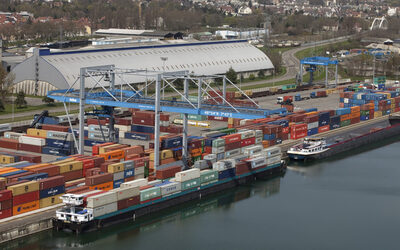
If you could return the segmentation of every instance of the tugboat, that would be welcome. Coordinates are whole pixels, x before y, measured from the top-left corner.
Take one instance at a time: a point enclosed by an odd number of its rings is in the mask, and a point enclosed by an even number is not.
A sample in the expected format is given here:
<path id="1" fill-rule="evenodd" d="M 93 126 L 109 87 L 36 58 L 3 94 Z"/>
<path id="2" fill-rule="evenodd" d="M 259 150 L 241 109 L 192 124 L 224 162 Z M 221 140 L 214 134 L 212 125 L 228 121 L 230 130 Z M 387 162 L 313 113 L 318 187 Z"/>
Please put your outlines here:
<path id="1" fill-rule="evenodd" d="M 307 137 L 303 139 L 303 142 L 292 147 L 287 151 L 287 154 L 290 159 L 297 160 L 303 160 L 305 161 L 319 158 L 320 154 L 329 150 L 330 148 L 328 147 L 324 138 L 313 138 Z"/>

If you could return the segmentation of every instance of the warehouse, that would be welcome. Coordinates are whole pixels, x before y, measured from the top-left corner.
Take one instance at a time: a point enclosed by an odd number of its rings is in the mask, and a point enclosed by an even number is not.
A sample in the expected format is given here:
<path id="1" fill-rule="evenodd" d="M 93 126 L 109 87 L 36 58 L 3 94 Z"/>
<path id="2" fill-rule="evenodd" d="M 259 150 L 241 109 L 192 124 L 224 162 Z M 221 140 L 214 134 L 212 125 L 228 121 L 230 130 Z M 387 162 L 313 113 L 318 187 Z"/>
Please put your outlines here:
<path id="1" fill-rule="evenodd" d="M 263 70 L 266 75 L 270 75 L 274 67 L 268 57 L 261 51 L 244 40 L 226 41 L 188 42 L 180 41 L 179 43 L 167 41 L 143 45 L 112 47 L 107 47 L 91 49 L 52 51 L 46 48 L 35 49 L 33 55 L 15 67 L 12 71 L 15 75 L 16 91 L 22 90 L 27 94 L 45 95 L 48 90 L 57 89 L 67 89 L 77 81 L 81 67 L 105 65 L 114 65 L 118 68 L 147 70 L 152 71 L 180 71 L 184 70 L 198 74 L 208 75 L 213 74 L 224 74 L 231 67 L 245 77 Z M 122 80 L 132 83 L 144 82 L 143 77 L 133 76 Z"/>

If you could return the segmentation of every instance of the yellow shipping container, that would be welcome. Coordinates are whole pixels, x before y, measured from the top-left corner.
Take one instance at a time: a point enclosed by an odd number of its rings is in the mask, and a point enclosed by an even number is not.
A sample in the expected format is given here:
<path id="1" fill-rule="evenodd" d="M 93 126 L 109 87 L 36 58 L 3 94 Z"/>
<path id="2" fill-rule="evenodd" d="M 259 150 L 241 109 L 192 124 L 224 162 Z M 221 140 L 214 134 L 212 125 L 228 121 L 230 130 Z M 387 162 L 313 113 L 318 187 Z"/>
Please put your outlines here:
<path id="1" fill-rule="evenodd" d="M 34 136 L 36 136 L 44 138 L 48 137 L 47 136 L 47 130 L 40 129 L 30 128 L 28 129 L 27 130 L 27 135 Z"/>
<path id="2" fill-rule="evenodd" d="M 57 195 L 45 198 L 39 200 L 39 207 L 42 208 L 48 207 L 51 206 L 62 203 L 62 200 L 59 198 L 64 194 L 61 194 Z"/>
<path id="3" fill-rule="evenodd" d="M 40 164 L 37 164 L 29 166 L 23 168 L 23 170 L 29 170 L 27 171 L 37 168 L 47 166 L 51 165 L 50 164 L 44 163 Z"/>
<path id="4" fill-rule="evenodd" d="M 173 154 L 172 150 L 162 150 L 160 154 L 160 160 L 162 160 L 166 159 L 173 158 Z M 154 153 L 150 153 L 150 160 L 153 161 L 154 161 Z"/>
<path id="5" fill-rule="evenodd" d="M 247 96 L 252 97 L 253 93 L 253 91 L 251 90 L 246 90 L 245 93 Z"/>
<path id="6" fill-rule="evenodd" d="M 52 162 L 51 165 L 58 165 L 74 161 L 76 160 L 73 158 L 68 158 L 63 160 Z"/>
<path id="7" fill-rule="evenodd" d="M 237 91 L 235 93 L 235 98 L 240 98 L 242 96 L 241 92 Z"/>
<path id="8" fill-rule="evenodd" d="M 391 109 L 395 109 L 396 107 L 396 105 L 393 101 L 391 104 Z"/>
<path id="9" fill-rule="evenodd" d="M 108 165 L 107 172 L 112 173 L 120 172 L 124 171 L 124 164 L 122 163 L 116 163 Z"/>
<path id="10" fill-rule="evenodd" d="M 269 90 L 271 93 L 274 93 L 278 91 L 278 88 L 276 87 L 270 87 Z"/>
<path id="11" fill-rule="evenodd" d="M 10 163 L 14 163 L 14 159 L 16 159 L 12 156 L 4 155 L 0 155 L 0 163 L 8 164 Z"/>
<path id="12" fill-rule="evenodd" d="M 374 118 L 377 118 L 382 116 L 382 111 L 375 111 L 374 114 Z"/>
<path id="13" fill-rule="evenodd" d="M 39 189 L 39 183 L 36 181 L 31 181 L 29 182 L 23 183 L 11 186 L 10 185 L 7 189 L 12 191 L 13 196 L 19 195 L 31 192 L 38 191 Z"/>
<path id="14" fill-rule="evenodd" d="M 233 125 L 234 124 L 233 120 L 234 122 L 233 118 L 228 118 L 228 125 Z"/>
<path id="15" fill-rule="evenodd" d="M 60 164 L 55 164 L 59 166 L 60 166 L 60 174 L 62 173 L 69 172 L 73 171 L 80 170 L 83 168 L 83 162 L 79 161 L 71 161 L 73 162 L 69 162 Z"/>

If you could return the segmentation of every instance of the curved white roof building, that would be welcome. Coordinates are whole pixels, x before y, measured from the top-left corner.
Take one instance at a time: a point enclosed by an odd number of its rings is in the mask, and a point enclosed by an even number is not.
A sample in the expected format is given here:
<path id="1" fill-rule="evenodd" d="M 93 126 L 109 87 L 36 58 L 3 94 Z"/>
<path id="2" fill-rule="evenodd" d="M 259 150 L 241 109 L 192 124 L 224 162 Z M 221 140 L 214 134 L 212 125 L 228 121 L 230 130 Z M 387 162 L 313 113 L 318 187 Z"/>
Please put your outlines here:
<path id="1" fill-rule="evenodd" d="M 149 45 L 143 45 L 131 47 L 109 48 L 82 50 L 52 52 L 48 49 L 35 49 L 33 56 L 16 66 L 12 71 L 15 75 L 15 83 L 19 83 L 28 80 L 35 82 L 45 82 L 51 85 L 43 92 L 56 88 L 59 89 L 67 89 L 76 81 L 80 71 L 80 68 L 85 67 L 105 65 L 115 65 L 116 68 L 137 69 L 156 71 L 163 71 L 163 66 L 165 66 L 165 71 L 178 71 L 187 70 L 196 74 L 202 74 L 206 75 L 215 74 L 225 74 L 227 70 L 231 67 L 237 72 L 248 73 L 262 70 L 267 71 L 274 68 L 269 58 L 261 51 L 246 41 L 248 40 L 232 40 L 228 41 L 216 41 L 181 43 Z M 124 80 L 131 83 L 144 82 L 144 78 L 134 77 Z M 24 86 L 16 87 L 23 90 L 27 93 L 32 92 L 30 87 L 28 91 Z M 162 57 L 167 59 L 163 61 Z"/>

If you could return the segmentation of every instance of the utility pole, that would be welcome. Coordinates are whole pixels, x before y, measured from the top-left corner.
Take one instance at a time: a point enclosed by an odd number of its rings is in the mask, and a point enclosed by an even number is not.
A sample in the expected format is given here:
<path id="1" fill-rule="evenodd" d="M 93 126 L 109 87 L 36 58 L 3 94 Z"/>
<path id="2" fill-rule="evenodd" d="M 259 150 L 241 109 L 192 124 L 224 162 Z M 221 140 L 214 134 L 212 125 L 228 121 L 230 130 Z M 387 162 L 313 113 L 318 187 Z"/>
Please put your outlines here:
<path id="1" fill-rule="evenodd" d="M 165 71 L 165 64 L 168 59 L 168 57 L 160 57 L 160 58 L 163 62 L 163 74 Z M 162 97 L 164 100 L 165 96 L 164 79 L 162 82 Z"/>

